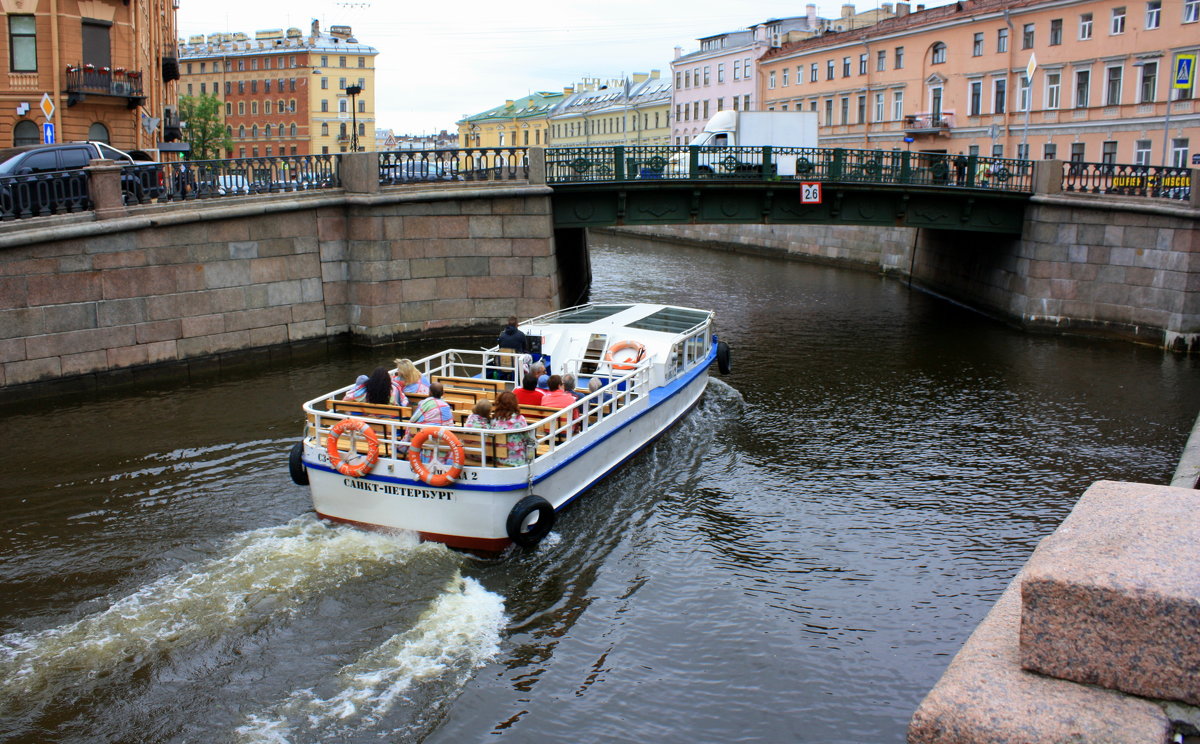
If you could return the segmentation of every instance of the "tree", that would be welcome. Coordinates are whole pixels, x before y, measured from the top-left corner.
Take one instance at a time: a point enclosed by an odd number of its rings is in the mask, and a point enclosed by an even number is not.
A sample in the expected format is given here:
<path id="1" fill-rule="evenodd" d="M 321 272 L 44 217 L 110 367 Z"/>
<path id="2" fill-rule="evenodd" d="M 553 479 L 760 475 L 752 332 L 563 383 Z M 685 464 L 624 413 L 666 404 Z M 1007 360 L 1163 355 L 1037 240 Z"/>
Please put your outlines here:
<path id="1" fill-rule="evenodd" d="M 220 158 L 234 145 L 226 130 L 221 113 L 221 101 L 214 96 L 202 95 L 197 97 L 183 96 L 179 99 L 179 114 L 183 130 L 183 138 L 192 148 L 186 156 L 188 160 L 203 160 Z"/>

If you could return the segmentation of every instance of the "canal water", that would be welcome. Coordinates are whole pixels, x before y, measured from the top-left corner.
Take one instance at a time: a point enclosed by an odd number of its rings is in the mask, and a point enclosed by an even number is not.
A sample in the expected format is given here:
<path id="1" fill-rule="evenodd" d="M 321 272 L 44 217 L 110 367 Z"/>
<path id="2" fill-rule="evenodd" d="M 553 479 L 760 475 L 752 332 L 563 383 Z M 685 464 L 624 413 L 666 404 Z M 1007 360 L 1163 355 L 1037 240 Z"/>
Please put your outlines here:
<path id="1" fill-rule="evenodd" d="M 301 431 L 299 403 L 399 354 L 416 355 L 432 348 L 298 352 L 252 358 L 241 365 L 196 367 L 185 377 L 138 375 L 121 386 L 64 393 L 0 409 L 5 455 L 0 464 L 0 740 L 11 742 L 416 742 L 708 741 L 901 742 L 910 714 L 1036 544 L 1058 524 L 1088 485 L 1100 478 L 1167 483 L 1200 404 L 1200 363 L 1128 344 L 1028 335 L 873 274 L 660 244 L 610 242 L 594 248 L 593 300 L 648 300 L 717 308 L 720 333 L 733 346 L 733 375 L 711 381 L 703 403 L 665 437 L 561 515 L 552 536 L 535 552 L 485 562 L 437 546 L 325 525 L 313 518 L 306 491 L 289 481 L 285 455 Z"/>

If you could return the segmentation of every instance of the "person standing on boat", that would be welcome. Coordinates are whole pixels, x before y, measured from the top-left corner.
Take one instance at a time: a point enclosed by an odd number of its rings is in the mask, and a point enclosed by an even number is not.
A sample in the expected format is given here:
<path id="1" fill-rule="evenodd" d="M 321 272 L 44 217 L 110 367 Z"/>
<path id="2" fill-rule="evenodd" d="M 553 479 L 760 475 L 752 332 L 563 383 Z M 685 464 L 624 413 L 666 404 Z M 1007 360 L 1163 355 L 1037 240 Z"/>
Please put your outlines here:
<path id="1" fill-rule="evenodd" d="M 537 387 L 537 377 L 531 372 L 525 374 L 521 386 L 513 391 L 519 404 L 528 405 L 541 405 L 543 394 Z"/>
<path id="2" fill-rule="evenodd" d="M 452 410 L 449 404 L 441 400 L 444 390 L 442 383 L 433 382 L 429 386 L 429 396 L 420 402 L 415 409 L 411 421 L 415 423 L 439 426 L 447 426 L 452 425 L 453 419 Z"/>
<path id="3" fill-rule="evenodd" d="M 524 333 L 517 328 L 518 322 L 516 316 L 510 316 L 505 327 L 498 338 L 497 343 L 498 347 L 502 350 L 507 349 L 519 354 L 525 354 L 528 350 L 528 342 Z"/>
<path id="4" fill-rule="evenodd" d="M 520 412 L 517 398 L 514 393 L 505 391 L 499 395 L 492 410 L 491 429 L 503 431 L 519 430 L 528 426 L 528 422 Z M 523 466 L 533 459 L 536 453 L 536 442 L 531 432 L 517 432 L 506 435 L 507 457 L 500 459 L 501 464 L 511 466 Z"/>

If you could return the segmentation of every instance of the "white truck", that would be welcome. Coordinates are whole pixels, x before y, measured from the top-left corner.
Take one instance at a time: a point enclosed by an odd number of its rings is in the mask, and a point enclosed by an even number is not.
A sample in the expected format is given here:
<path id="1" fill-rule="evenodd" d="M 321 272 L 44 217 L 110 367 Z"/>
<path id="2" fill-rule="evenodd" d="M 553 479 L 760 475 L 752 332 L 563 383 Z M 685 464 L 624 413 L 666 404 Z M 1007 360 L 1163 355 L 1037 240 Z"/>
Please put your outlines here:
<path id="1" fill-rule="evenodd" d="M 818 146 L 817 112 L 796 111 L 780 112 L 736 111 L 729 110 L 716 113 L 689 145 L 701 147 L 698 157 L 697 170 L 701 173 L 731 174 L 737 172 L 762 173 L 762 147 L 782 148 L 782 152 L 772 153 L 775 175 L 794 176 L 799 155 L 788 151 L 795 148 L 814 148 Z M 675 154 L 671 159 L 674 173 L 687 173 L 690 169 L 690 149 Z M 722 150 L 713 148 L 740 148 L 736 150 Z M 758 148 L 756 153 L 745 148 Z"/>

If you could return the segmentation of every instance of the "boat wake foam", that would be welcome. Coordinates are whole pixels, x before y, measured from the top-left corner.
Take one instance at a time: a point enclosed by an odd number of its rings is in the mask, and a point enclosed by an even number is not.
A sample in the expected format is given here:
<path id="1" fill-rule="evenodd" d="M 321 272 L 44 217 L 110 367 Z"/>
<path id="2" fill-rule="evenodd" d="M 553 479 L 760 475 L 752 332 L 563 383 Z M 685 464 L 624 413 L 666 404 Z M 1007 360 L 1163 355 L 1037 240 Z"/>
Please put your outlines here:
<path id="1" fill-rule="evenodd" d="M 398 703 L 407 699 L 409 691 L 417 684 L 437 680 L 443 688 L 438 697 L 443 705 L 448 698 L 444 688 L 459 690 L 474 670 L 499 653 L 500 635 L 507 621 L 502 597 L 483 588 L 477 581 L 457 574 L 410 629 L 397 634 L 336 673 L 328 698 L 311 689 L 295 690 L 285 700 L 266 711 L 248 716 L 247 722 L 236 730 L 238 742 L 287 742 L 296 737 L 325 739 L 348 727 L 358 729 L 376 724 Z"/>
<path id="2" fill-rule="evenodd" d="M 221 556 L 163 577 L 116 601 L 108 608 L 63 625 L 41 631 L 0 635 L 0 711 L 42 703 L 67 686 L 76 686 L 107 677 L 113 670 L 144 665 L 147 656 L 227 633 L 231 627 L 254 627 L 269 615 L 294 614 L 306 600 L 351 579 L 378 574 L 426 549 L 412 536 L 386 535 L 327 525 L 309 516 L 282 525 L 246 532 L 234 538 Z"/>

